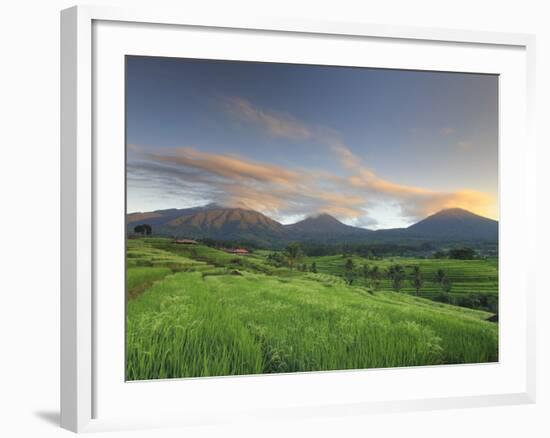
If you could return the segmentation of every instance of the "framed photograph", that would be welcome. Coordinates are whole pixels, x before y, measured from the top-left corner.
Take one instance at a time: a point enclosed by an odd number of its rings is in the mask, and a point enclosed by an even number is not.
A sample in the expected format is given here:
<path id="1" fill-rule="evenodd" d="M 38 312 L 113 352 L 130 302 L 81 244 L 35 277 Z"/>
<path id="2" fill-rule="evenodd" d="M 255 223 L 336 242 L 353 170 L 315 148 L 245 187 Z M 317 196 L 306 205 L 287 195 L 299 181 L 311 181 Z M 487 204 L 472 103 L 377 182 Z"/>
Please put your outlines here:
<path id="1" fill-rule="evenodd" d="M 532 253 L 536 235 L 534 220 L 534 149 L 532 133 L 534 38 L 528 35 L 380 26 L 366 24 L 227 17 L 75 6 L 61 14 L 62 130 L 62 388 L 61 426 L 74 431 L 208 424 L 251 417 L 266 420 L 534 402 L 534 276 L 526 254 Z"/>

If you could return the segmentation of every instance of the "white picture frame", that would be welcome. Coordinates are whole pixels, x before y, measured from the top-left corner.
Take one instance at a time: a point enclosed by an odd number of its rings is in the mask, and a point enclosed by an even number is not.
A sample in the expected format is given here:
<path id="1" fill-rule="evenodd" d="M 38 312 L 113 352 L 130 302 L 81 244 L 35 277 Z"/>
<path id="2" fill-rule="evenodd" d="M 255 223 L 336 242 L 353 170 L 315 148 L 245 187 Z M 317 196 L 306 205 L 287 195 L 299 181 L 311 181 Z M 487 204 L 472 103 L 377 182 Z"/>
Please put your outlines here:
<path id="1" fill-rule="evenodd" d="M 336 415 L 529 403 L 535 401 L 534 275 L 526 263 L 515 260 L 514 251 L 532 251 L 536 239 L 535 216 L 526 213 L 535 209 L 535 150 L 531 125 L 533 120 L 535 39 L 530 35 L 348 23 L 236 16 L 232 17 L 200 16 L 186 11 L 134 10 L 97 6 L 79 6 L 61 11 L 61 360 L 61 426 L 75 432 L 213 423 L 238 418 L 285 419 L 325 415 Z M 147 389 L 121 381 L 111 385 L 121 374 L 107 375 L 104 371 L 110 359 L 120 365 L 109 353 L 117 346 L 123 314 L 107 315 L 97 295 L 102 283 L 111 279 L 109 271 L 102 268 L 106 263 L 116 268 L 118 262 L 109 260 L 102 243 L 106 219 L 98 206 L 103 202 L 117 203 L 116 193 L 120 193 L 119 162 L 115 156 L 107 167 L 104 151 L 97 155 L 97 145 L 109 143 L 109 135 L 120 139 L 102 121 L 107 115 L 99 81 L 109 73 L 118 79 L 109 82 L 108 92 L 118 100 L 122 77 L 103 68 L 109 59 L 140 50 L 140 26 L 158 34 L 144 51 L 151 54 L 163 47 L 163 33 L 185 29 L 206 34 L 230 30 L 249 41 L 268 33 L 270 38 L 332 37 L 358 44 L 365 42 L 418 46 L 422 50 L 464 50 L 484 50 L 471 58 L 484 71 L 505 75 L 510 81 L 505 83 L 502 93 L 510 92 L 501 104 L 502 111 L 500 173 L 501 199 L 501 234 L 506 241 L 500 251 L 509 258 L 500 265 L 503 281 L 517 286 L 520 292 L 504 304 L 500 314 L 506 316 L 500 338 L 504 359 L 493 369 L 465 365 L 451 368 L 423 367 L 414 369 L 295 374 L 291 376 L 262 376 L 190 380 L 143 382 Z M 373 397 L 351 394 L 346 388 L 361 387 L 365 375 L 369 374 L 367 387 L 374 388 L 373 379 L 383 380 L 392 371 L 391 379 L 458 379 L 454 393 L 433 389 L 426 395 L 401 389 L 388 392 L 388 397 L 383 397 L 373 389 Z M 123 397 L 149 399 L 165 393 L 168 401 L 181 394 L 182 384 L 190 391 L 220 395 L 218 403 L 196 401 L 194 410 L 177 405 L 169 411 L 161 402 L 138 415 L 116 410 Z M 461 376 L 484 373 L 484 379 L 495 381 L 474 393 L 460 382 Z M 277 388 L 300 387 L 312 393 L 293 403 L 277 393 Z M 117 24 L 131 26 L 133 48 L 128 53 L 127 38 L 117 36 Z M 431 69 L 429 58 L 413 61 L 403 58 L 401 67 Z M 112 344 L 102 334 L 111 315 L 117 320 L 111 326 L 117 334 Z M 222 391 L 243 393 L 230 409 Z M 117 121 L 124 103 L 119 101 L 108 107 L 117 113 L 109 116 L 109 120 Z M 523 221 L 525 225 L 521 239 L 512 238 L 515 228 Z M 275 391 L 271 401 L 265 404 L 258 392 Z M 441 56 L 450 70 L 460 70 L 462 61 L 445 61 Z M 110 201 L 103 187 L 107 184 L 116 188 Z M 502 58 L 484 59 L 490 51 L 502 53 Z M 209 50 L 206 44 L 195 47 L 194 54 Z M 514 274 L 502 269 L 517 261 Z M 128 385 L 133 385 L 131 393 L 123 394 Z M 204 57 L 215 56 L 218 52 L 208 52 Z M 113 401 L 109 407 L 104 393 Z M 315 391 L 327 384 L 321 394 Z"/>

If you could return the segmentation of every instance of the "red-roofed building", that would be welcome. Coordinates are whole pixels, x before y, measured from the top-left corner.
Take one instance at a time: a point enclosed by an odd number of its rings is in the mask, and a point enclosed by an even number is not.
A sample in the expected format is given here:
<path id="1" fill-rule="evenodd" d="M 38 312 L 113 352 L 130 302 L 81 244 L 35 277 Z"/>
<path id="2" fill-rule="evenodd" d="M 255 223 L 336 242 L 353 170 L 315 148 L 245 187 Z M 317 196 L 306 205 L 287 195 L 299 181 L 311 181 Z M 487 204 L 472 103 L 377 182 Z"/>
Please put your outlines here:
<path id="1" fill-rule="evenodd" d="M 226 248 L 222 248 L 223 251 L 233 254 L 242 255 L 247 255 L 251 253 L 246 249 L 244 248 L 232 248 L 230 249 Z"/>
<path id="2" fill-rule="evenodd" d="M 198 242 L 194 240 L 190 239 L 178 239 L 174 241 L 177 244 L 194 245 L 198 244 Z"/>

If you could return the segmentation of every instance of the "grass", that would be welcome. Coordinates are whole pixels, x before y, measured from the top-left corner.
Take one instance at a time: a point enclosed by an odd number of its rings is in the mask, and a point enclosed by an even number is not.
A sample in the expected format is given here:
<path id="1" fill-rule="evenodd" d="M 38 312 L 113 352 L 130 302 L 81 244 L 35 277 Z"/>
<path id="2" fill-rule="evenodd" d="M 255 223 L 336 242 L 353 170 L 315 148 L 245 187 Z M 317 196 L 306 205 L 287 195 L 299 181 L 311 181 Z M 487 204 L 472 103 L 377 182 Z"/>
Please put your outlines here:
<path id="1" fill-rule="evenodd" d="M 128 289 L 142 287 L 139 294 L 131 295 L 127 307 L 127 379 L 131 380 L 371 368 L 440 364 L 489 362 L 498 360 L 498 325 L 486 321 L 490 313 L 441 303 L 387 290 L 374 292 L 362 285 L 347 286 L 336 270 L 346 262 L 344 258 L 316 257 L 318 273 L 292 271 L 268 265 L 263 251 L 243 258 L 207 247 L 176 245 L 165 239 L 137 239 L 128 241 Z M 430 268 L 427 261 L 422 268 L 428 273 Z M 459 275 L 456 265 L 453 275 Z"/>
<path id="2" fill-rule="evenodd" d="M 169 268 L 157 267 L 135 267 L 128 267 L 126 273 L 126 281 L 128 298 L 135 298 L 141 292 L 158 280 L 173 272 Z"/>
<path id="3" fill-rule="evenodd" d="M 345 271 L 345 264 L 348 259 L 352 259 L 358 273 L 365 264 L 370 268 L 377 266 L 382 273 L 386 271 L 390 265 L 398 263 L 405 267 L 407 276 L 403 284 L 402 292 L 411 294 L 416 293 L 410 282 L 412 275 L 412 266 L 419 266 L 424 282 L 420 292 L 420 296 L 433 299 L 440 295 L 440 286 L 436 280 L 436 271 L 441 268 L 446 274 L 452 283 L 451 296 L 456 299 L 474 294 L 485 295 L 491 297 L 494 306 L 491 310 L 495 311 L 498 303 L 498 259 L 476 260 L 469 260 L 429 259 L 394 257 L 381 260 L 369 260 L 356 256 L 344 257 L 338 254 L 337 256 L 305 257 L 301 262 L 307 264 L 308 269 L 314 261 L 318 272 L 342 277 Z M 381 278 L 380 290 L 391 290 L 390 282 L 387 278 Z M 363 285 L 370 284 L 358 274 L 356 281 Z"/>

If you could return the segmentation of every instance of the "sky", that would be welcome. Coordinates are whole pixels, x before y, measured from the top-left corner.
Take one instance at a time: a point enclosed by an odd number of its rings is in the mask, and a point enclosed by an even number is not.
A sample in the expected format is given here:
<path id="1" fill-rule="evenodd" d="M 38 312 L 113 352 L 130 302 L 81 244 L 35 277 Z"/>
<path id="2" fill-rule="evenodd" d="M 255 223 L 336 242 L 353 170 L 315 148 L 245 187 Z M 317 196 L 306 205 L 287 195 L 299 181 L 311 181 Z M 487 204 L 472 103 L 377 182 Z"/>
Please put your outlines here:
<path id="1" fill-rule="evenodd" d="M 374 229 L 404 227 L 442 209 L 458 207 L 498 220 L 498 76 L 491 75 L 307 65 L 128 56 L 126 62 L 127 212 L 141 212 L 171 208 L 188 208 L 212 203 L 255 210 L 283 223 L 290 223 L 322 213 L 328 213 L 348 224 Z"/>

